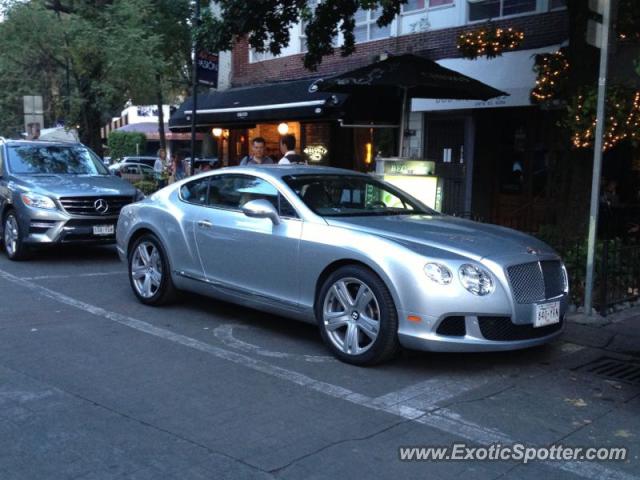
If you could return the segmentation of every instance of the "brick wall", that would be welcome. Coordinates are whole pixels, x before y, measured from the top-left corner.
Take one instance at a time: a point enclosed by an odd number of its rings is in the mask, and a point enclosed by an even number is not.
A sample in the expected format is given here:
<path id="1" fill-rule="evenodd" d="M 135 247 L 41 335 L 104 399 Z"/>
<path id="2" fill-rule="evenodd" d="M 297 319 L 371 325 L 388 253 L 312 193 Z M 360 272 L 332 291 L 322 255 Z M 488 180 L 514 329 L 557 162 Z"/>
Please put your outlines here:
<path id="1" fill-rule="evenodd" d="M 302 54 L 278 58 L 255 63 L 249 63 L 249 46 L 246 40 L 239 41 L 233 50 L 231 82 L 233 86 L 247 85 L 309 77 L 326 76 L 339 73 L 369 64 L 377 54 L 387 52 L 393 54 L 413 53 L 423 55 L 434 60 L 459 56 L 456 46 L 456 40 L 460 33 L 482 27 L 483 23 L 452 28 L 418 33 L 358 44 L 355 53 L 345 59 L 337 53 L 329 57 L 325 57 L 317 72 L 311 72 L 303 68 Z M 512 27 L 524 30 L 525 36 L 521 49 L 532 49 L 563 42 L 568 38 L 568 14 L 566 10 L 524 16 L 494 22 L 497 27 Z"/>

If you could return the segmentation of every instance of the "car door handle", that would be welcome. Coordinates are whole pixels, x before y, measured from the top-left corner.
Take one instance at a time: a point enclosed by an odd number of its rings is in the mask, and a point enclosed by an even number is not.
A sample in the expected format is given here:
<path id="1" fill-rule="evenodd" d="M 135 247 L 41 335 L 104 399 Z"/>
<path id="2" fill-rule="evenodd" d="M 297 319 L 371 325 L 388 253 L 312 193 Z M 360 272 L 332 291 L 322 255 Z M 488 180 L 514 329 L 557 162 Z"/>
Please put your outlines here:
<path id="1" fill-rule="evenodd" d="M 212 227 L 213 226 L 212 222 L 211 222 L 207 220 L 201 220 L 197 222 L 197 223 L 199 227 L 208 229 Z"/>

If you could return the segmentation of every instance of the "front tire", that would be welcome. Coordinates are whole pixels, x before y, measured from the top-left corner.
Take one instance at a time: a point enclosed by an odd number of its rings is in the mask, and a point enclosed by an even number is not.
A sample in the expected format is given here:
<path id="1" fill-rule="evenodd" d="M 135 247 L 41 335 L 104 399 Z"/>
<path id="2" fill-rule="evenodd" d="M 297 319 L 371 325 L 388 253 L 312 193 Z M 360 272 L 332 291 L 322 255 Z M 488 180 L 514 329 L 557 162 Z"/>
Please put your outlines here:
<path id="1" fill-rule="evenodd" d="M 146 234 L 137 239 L 130 251 L 128 261 L 128 270 L 130 282 L 135 295 L 142 303 L 153 306 L 158 306 L 169 303 L 175 299 L 176 291 L 173 283 L 167 254 L 158 238 L 151 234 Z"/>
<path id="2" fill-rule="evenodd" d="M 13 261 L 18 261 L 26 259 L 29 253 L 27 248 L 23 241 L 23 234 L 20 228 L 15 210 L 11 210 L 5 215 L 3 227 L 3 239 L 5 251 L 9 259 Z"/>
<path id="3" fill-rule="evenodd" d="M 347 363 L 364 366 L 377 364 L 392 358 L 398 350 L 398 341 L 397 337 L 398 323 L 397 311 L 389 290 L 381 279 L 373 271 L 358 265 L 348 265 L 340 268 L 331 274 L 321 287 L 316 303 L 316 316 L 323 340 L 337 358 Z"/>

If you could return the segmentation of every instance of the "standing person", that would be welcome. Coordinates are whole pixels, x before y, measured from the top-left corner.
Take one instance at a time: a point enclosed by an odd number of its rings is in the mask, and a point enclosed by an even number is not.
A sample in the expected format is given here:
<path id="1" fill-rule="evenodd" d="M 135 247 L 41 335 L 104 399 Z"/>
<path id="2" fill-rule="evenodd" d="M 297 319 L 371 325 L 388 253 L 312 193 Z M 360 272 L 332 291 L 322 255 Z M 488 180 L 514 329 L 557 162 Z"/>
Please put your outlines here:
<path id="1" fill-rule="evenodd" d="M 163 188 L 166 184 L 166 179 L 164 176 L 165 167 L 166 159 L 166 151 L 162 148 L 160 148 L 157 153 L 157 157 L 154 163 L 154 170 L 157 183 L 159 188 Z"/>
<path id="2" fill-rule="evenodd" d="M 302 156 L 296 153 L 295 149 L 296 145 L 296 139 L 294 135 L 289 134 L 283 136 L 280 141 L 280 149 L 283 156 L 279 161 L 278 164 L 306 164 L 306 163 Z"/>
<path id="3" fill-rule="evenodd" d="M 265 142 L 264 138 L 260 137 L 255 137 L 252 142 L 252 155 L 244 157 L 240 162 L 240 166 L 253 165 L 270 164 L 274 164 L 273 160 L 269 157 L 265 155 Z"/>
<path id="4" fill-rule="evenodd" d="M 173 152 L 172 155 L 172 160 L 171 164 L 172 172 L 172 183 L 181 180 L 185 177 L 185 173 L 183 164 L 184 154 L 181 152 Z"/>
<path id="5" fill-rule="evenodd" d="M 165 166 L 166 158 L 166 151 L 162 148 L 160 148 L 157 152 L 157 157 L 154 163 L 154 171 L 158 174 L 162 174 L 163 171 Z"/>

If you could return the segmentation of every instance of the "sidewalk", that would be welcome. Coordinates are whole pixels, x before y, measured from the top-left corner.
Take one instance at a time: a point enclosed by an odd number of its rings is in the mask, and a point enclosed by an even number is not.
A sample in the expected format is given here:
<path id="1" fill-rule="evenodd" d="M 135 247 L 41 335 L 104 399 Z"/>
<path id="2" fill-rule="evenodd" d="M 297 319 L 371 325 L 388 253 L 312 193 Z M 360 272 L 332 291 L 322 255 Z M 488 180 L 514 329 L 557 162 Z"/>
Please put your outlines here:
<path id="1" fill-rule="evenodd" d="M 640 305 L 603 317 L 598 316 L 589 318 L 580 313 L 572 313 L 567 316 L 567 320 L 564 337 L 566 341 L 589 347 L 597 348 L 611 352 L 640 357 Z"/>

